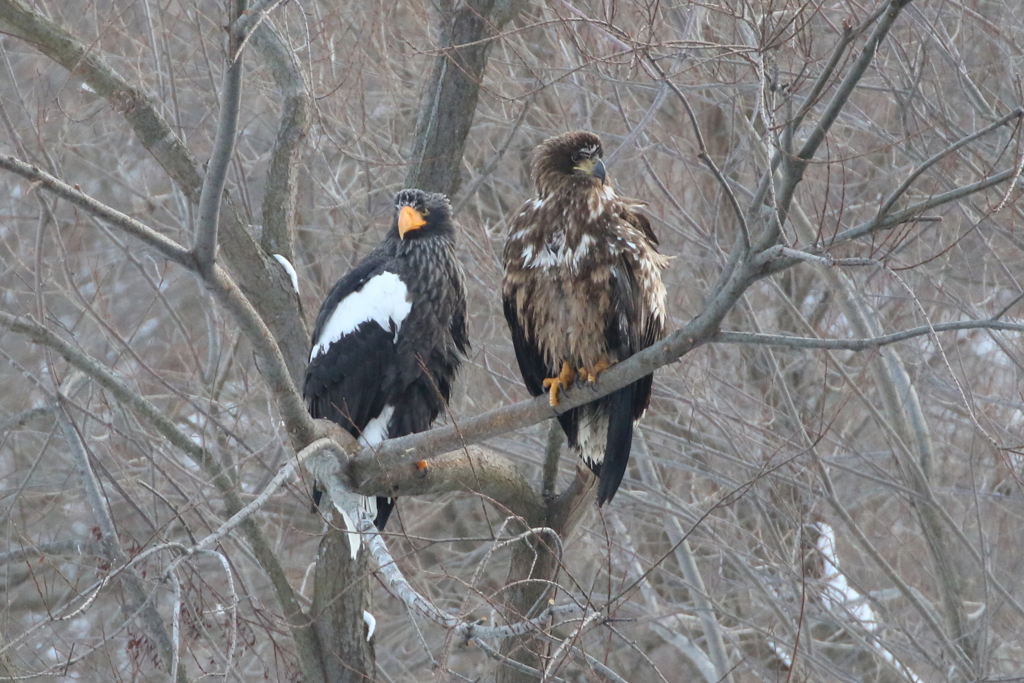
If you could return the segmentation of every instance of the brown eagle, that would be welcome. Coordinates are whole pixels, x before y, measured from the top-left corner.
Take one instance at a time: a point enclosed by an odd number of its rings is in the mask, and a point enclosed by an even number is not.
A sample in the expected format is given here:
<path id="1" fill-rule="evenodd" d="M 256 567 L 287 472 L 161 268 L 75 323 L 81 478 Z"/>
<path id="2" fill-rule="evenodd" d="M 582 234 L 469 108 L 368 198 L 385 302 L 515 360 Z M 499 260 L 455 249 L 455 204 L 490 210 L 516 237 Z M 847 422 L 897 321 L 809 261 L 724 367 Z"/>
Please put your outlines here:
<path id="1" fill-rule="evenodd" d="M 525 204 L 511 224 L 503 252 L 503 306 L 526 389 L 535 396 L 547 391 L 551 405 L 558 406 L 558 390 L 569 386 L 577 377 L 592 382 L 611 364 L 627 358 L 665 336 L 665 290 L 660 277 L 669 260 L 655 251 L 658 241 L 647 218 L 634 210 L 639 203 L 618 197 L 607 180 L 599 137 L 591 132 L 575 131 L 547 139 L 535 150 L 531 169 L 538 196 Z M 613 498 L 623 478 L 629 458 L 633 428 L 649 404 L 653 375 L 649 375 L 605 397 L 557 416 L 570 446 L 599 478 L 597 505 Z"/>

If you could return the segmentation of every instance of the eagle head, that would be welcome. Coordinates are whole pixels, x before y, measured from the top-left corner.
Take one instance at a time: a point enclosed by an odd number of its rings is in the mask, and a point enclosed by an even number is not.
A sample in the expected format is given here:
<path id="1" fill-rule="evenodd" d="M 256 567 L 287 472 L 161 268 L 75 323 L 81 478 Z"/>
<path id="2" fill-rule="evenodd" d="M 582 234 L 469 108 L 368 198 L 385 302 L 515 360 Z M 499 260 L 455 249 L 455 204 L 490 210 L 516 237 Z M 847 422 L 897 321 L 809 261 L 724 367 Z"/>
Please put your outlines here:
<path id="1" fill-rule="evenodd" d="M 454 231 L 451 220 L 452 212 L 448 198 L 442 193 L 428 193 L 418 189 L 404 189 L 395 196 L 395 214 L 392 229 L 402 241 L 410 239 L 442 235 L 451 235 Z"/>
<path id="2" fill-rule="evenodd" d="M 545 197 L 567 184 L 590 186 L 602 186 L 606 180 L 605 168 L 601 159 L 603 151 L 600 139 L 596 134 L 588 131 L 572 131 L 546 140 L 539 145 L 534 154 L 532 165 L 532 173 L 539 196 Z"/>

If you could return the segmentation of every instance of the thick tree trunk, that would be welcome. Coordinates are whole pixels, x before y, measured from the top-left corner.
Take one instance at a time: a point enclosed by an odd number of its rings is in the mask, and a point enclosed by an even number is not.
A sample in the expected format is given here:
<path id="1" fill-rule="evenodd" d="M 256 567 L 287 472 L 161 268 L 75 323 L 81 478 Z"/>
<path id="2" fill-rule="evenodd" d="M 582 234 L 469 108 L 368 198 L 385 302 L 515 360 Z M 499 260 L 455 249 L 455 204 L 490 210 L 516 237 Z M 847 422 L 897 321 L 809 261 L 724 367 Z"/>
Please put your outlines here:
<path id="1" fill-rule="evenodd" d="M 552 584 L 555 580 L 560 562 L 556 548 L 550 538 L 540 537 L 517 545 L 512 557 L 506 585 L 511 587 L 506 589 L 505 614 L 510 623 L 535 617 L 547 606 L 546 601 L 552 594 Z M 502 644 L 501 654 L 517 662 L 538 671 L 544 671 L 550 652 L 550 642 L 528 635 L 518 637 L 505 639 Z M 538 677 L 507 665 L 498 667 L 496 678 L 497 683 L 524 683 L 538 681 Z"/>
<path id="2" fill-rule="evenodd" d="M 436 59 L 430 80 L 424 92 L 417 123 L 409 172 L 406 179 L 406 186 L 453 195 L 457 192 L 461 184 L 460 168 L 466 142 L 476 109 L 481 84 L 491 46 L 504 25 L 526 5 L 525 0 L 471 0 L 452 10 L 450 5 L 442 6 L 440 21 L 441 26 L 440 53 Z"/>
<path id="3" fill-rule="evenodd" d="M 548 600 L 555 594 L 552 590 L 561 562 L 556 543 L 549 535 L 539 534 L 528 541 L 515 544 L 506 585 L 504 611 L 506 620 L 511 623 L 534 617 L 548 605 Z M 542 525 L 555 531 L 562 540 L 568 538 L 595 500 L 597 479 L 587 470 L 580 468 L 574 481 L 564 493 L 549 502 L 546 522 Z M 544 672 L 549 652 L 549 643 L 541 637 L 526 635 L 503 640 L 500 652 L 504 657 L 539 672 Z M 534 683 L 542 677 L 505 664 L 496 669 L 496 683 Z"/>
<path id="4" fill-rule="evenodd" d="M 312 615 L 322 654 L 326 683 L 365 683 L 376 679 L 375 652 L 372 638 L 367 638 L 368 628 L 363 618 L 363 610 L 369 610 L 369 553 L 362 549 L 355 560 L 351 560 L 348 535 L 339 531 L 329 531 L 321 541 L 318 552 L 314 580 L 313 611 Z"/>

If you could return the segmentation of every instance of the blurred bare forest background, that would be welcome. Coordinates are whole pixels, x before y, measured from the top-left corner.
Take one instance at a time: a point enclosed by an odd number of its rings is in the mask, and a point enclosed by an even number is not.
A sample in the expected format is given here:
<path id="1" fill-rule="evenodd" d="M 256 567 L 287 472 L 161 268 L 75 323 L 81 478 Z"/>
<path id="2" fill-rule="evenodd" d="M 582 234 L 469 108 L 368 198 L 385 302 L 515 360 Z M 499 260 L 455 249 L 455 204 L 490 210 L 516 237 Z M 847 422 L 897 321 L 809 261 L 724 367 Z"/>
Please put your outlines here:
<path id="1" fill-rule="evenodd" d="M 1024 665 L 1024 243 L 1020 183 L 1024 8 L 1017 0 L 822 1 L 473 0 L 251 3 L 204 0 L 0 0 L 0 357 L 0 587 L 0 679 L 315 681 L 979 681 L 1022 680 Z M 500 252 L 508 219 L 532 193 L 528 154 L 543 138 L 579 127 L 599 132 L 617 192 L 643 199 L 672 265 L 665 275 L 673 336 L 650 362 L 662 365 L 622 491 L 599 513 L 570 456 L 544 475 L 550 420 L 486 439 L 474 458 L 514 465 L 539 504 L 502 491 L 481 497 L 463 480 L 431 483 L 440 494 L 403 497 L 384 538 L 410 585 L 449 619 L 426 619 L 364 556 L 353 574 L 344 544 L 320 547 L 326 521 L 309 513 L 309 475 L 297 470 L 236 527 L 222 527 L 319 434 L 298 416 L 288 378 L 301 377 L 312 317 L 331 284 L 379 241 L 391 217 L 393 193 L 407 184 L 451 193 L 469 285 L 472 351 L 457 384 L 448 425 L 526 400 L 500 307 Z M 242 55 L 235 145 L 225 158 L 218 259 L 204 261 L 201 198 L 204 175 L 226 115 L 229 52 Z M 575 514 L 525 520 L 556 530 L 530 533 L 507 510 L 538 509 L 569 492 Z M 527 633 L 472 632 L 533 618 Z M 274 253 L 295 264 L 300 294 L 297 299 Z M 367 648 L 364 606 L 377 620 Z"/>

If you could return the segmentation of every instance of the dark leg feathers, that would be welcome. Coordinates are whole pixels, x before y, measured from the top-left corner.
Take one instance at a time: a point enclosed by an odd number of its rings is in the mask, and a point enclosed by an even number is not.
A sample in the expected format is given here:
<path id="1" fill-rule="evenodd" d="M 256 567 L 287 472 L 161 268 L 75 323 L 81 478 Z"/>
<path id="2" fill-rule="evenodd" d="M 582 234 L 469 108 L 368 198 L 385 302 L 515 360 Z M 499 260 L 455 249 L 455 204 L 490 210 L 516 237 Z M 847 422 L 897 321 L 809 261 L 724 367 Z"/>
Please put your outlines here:
<path id="1" fill-rule="evenodd" d="M 394 498 L 382 497 L 378 496 L 376 499 L 377 514 L 374 520 L 374 524 L 378 531 L 382 532 L 395 505 Z"/>

